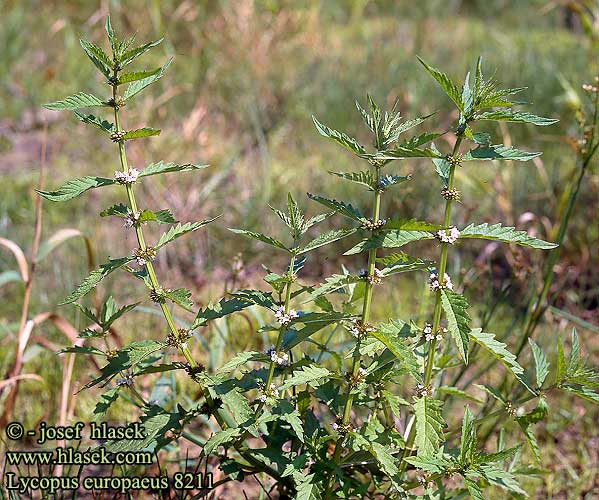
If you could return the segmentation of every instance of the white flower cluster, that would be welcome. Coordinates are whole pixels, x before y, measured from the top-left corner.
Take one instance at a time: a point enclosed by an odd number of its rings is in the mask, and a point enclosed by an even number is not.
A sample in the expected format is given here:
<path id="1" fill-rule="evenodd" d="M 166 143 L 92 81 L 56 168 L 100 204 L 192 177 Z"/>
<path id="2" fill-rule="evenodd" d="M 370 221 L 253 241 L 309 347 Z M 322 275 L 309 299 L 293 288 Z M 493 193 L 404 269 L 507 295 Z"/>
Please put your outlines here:
<path id="1" fill-rule="evenodd" d="M 368 275 L 366 270 L 361 270 L 359 276 L 360 277 L 366 280 L 369 284 L 373 285 L 377 285 L 381 283 L 384 276 L 381 270 L 376 268 L 375 267 L 373 275 Z"/>
<path id="2" fill-rule="evenodd" d="M 284 306 L 280 306 L 275 313 L 275 316 L 281 325 L 286 325 L 290 323 L 294 319 L 300 315 L 294 310 L 290 309 L 286 314 Z"/>
<path id="3" fill-rule="evenodd" d="M 583 84 L 582 87 L 586 92 L 596 92 L 598 91 L 598 87 L 590 84 Z"/>
<path id="4" fill-rule="evenodd" d="M 439 240 L 444 243 L 453 244 L 459 238 L 460 232 L 456 227 L 452 227 L 445 230 L 441 230 L 437 231 L 436 235 Z"/>
<path id="5" fill-rule="evenodd" d="M 289 358 L 289 354 L 283 351 L 277 352 L 275 347 L 276 346 L 272 345 L 264 351 L 264 354 L 268 355 L 272 362 L 276 363 L 277 365 L 285 367 L 290 365 Z"/>
<path id="6" fill-rule="evenodd" d="M 135 168 L 130 168 L 127 172 L 119 171 L 115 171 L 115 180 L 122 184 L 128 184 L 135 183 L 139 177 L 140 171 Z"/>
<path id="7" fill-rule="evenodd" d="M 417 396 L 420 397 L 431 397 L 433 396 L 433 392 L 432 387 L 430 384 L 426 385 L 420 383 L 416 385 L 415 391 Z"/>
<path id="8" fill-rule="evenodd" d="M 363 325 L 360 319 L 353 319 L 349 331 L 354 337 L 358 339 L 374 331 L 374 327 L 368 323 Z"/>
<path id="9" fill-rule="evenodd" d="M 444 338 L 444 334 L 446 334 L 448 330 L 444 327 L 437 330 L 436 334 L 435 335 L 432 331 L 432 325 L 431 325 L 427 323 L 428 327 L 426 326 L 425 327 L 424 331 L 425 335 L 425 339 L 427 342 L 434 341 L 432 340 L 440 341 Z"/>
<path id="10" fill-rule="evenodd" d="M 436 291 L 440 289 L 446 289 L 453 290 L 453 285 L 450 276 L 446 273 L 444 274 L 444 278 L 443 282 L 440 282 L 437 273 L 434 272 L 429 275 L 429 284 L 431 291 Z"/>
<path id="11" fill-rule="evenodd" d="M 134 213 L 130 211 L 128 211 L 124 218 L 124 227 L 130 228 L 137 224 L 139 220 L 141 214 L 139 211 Z"/>
<path id="12" fill-rule="evenodd" d="M 271 383 L 268 389 L 263 391 L 265 392 L 259 398 L 262 403 L 264 403 L 267 401 L 268 397 L 278 397 L 279 393 L 279 391 L 277 387 L 274 383 Z"/>

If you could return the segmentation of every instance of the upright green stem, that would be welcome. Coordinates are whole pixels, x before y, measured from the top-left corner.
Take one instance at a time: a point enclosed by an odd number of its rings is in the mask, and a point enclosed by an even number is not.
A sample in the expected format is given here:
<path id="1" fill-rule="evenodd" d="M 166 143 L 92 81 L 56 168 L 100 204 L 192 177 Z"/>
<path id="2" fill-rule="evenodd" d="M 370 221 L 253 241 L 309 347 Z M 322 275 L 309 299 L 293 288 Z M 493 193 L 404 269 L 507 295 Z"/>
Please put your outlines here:
<path id="1" fill-rule="evenodd" d="M 271 360 L 265 384 L 265 390 L 268 391 L 272 382 L 277 364 L 274 360 Z M 289 313 L 290 305 L 292 283 L 291 279 L 287 282 L 284 303 L 284 312 L 285 314 Z M 287 324 L 281 324 L 274 349 L 277 354 L 280 349 L 284 335 L 287 330 Z M 296 255 L 293 255 L 290 261 L 289 270 L 290 279 L 293 272 L 294 264 L 295 266 Z M 261 401 L 255 411 L 257 417 L 266 403 Z"/>
<path id="2" fill-rule="evenodd" d="M 177 338 L 179 333 L 170 311 L 164 302 L 160 302 L 160 307 L 171 332 Z M 118 103 L 117 84 L 113 84 L 113 96 L 115 123 L 115 130 L 117 133 L 122 132 Z M 121 167 L 125 173 L 129 173 L 129 167 L 127 159 L 124 141 L 122 139 L 118 144 Z M 132 213 L 137 215 L 138 209 L 134 192 L 131 184 L 125 184 L 126 191 Z M 152 287 L 157 291 L 160 287 L 153 265 L 149 260 L 145 264 Z M 135 231 L 139 247 L 142 251 L 146 251 L 148 247 L 145 240 L 141 224 L 135 224 Z M 191 368 L 197 367 L 197 364 L 193 358 L 188 347 L 184 345 L 181 350 Z M 117 77 L 117 73 L 115 71 L 115 81 Z"/>
<path id="3" fill-rule="evenodd" d="M 372 301 L 373 283 L 367 279 L 366 284 L 361 317 L 361 325 L 364 327 L 369 322 Z M 344 428 L 349 422 L 354 399 L 353 388 L 351 384 L 347 388 L 346 399 L 342 419 L 342 424 Z M 352 379 L 356 379 L 360 366 L 361 357 L 360 352 L 361 340 L 361 336 L 359 336 L 353 353 L 351 373 Z M 372 213 L 372 220 L 375 222 L 379 220 L 380 214 L 382 191 L 377 189 L 374 194 Z M 367 277 L 373 277 L 375 273 L 377 249 L 369 249 L 368 257 Z M 336 442 L 333 458 L 334 463 L 338 463 L 341 455 L 345 435 L 341 435 Z M 380 167 L 376 167 L 376 174 L 377 184 L 380 180 Z M 330 482 L 328 490 L 333 485 Z"/>
<path id="4" fill-rule="evenodd" d="M 424 379 L 424 385 L 427 386 L 431 382 L 434 365 L 435 355 L 437 343 L 435 335 L 429 346 L 425 368 Z M 439 330 L 442 309 L 441 304 L 441 291 L 440 289 L 435 292 L 435 300 L 432 329 L 433 335 Z M 444 280 L 447 265 L 448 243 L 441 242 L 441 252 L 438 269 L 438 277 L 440 283 Z M 443 224 L 446 229 L 451 225 L 451 213 L 453 201 L 449 196 L 446 200 Z M 411 425 L 404 453 L 404 458 L 409 457 L 415 438 L 415 426 Z M 453 189 L 456 163 L 451 161 L 447 187 L 449 190 Z M 451 156 L 455 157 L 459 150 L 463 137 L 463 132 L 458 131 L 456 141 Z M 400 470 L 404 470 L 408 462 L 402 461 L 400 466 Z"/>

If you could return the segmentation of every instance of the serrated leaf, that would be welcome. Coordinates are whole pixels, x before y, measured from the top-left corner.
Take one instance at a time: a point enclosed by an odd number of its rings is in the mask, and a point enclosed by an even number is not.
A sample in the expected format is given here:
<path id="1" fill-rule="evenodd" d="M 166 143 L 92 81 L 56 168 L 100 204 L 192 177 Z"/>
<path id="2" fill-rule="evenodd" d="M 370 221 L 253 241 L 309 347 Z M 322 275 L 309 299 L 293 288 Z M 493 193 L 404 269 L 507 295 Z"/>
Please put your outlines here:
<path id="1" fill-rule="evenodd" d="M 466 406 L 462 423 L 460 449 L 459 461 L 463 466 L 467 466 L 471 463 L 476 451 L 476 431 L 474 415 L 473 415 L 468 406 Z"/>
<path id="2" fill-rule="evenodd" d="M 434 237 L 433 233 L 422 231 L 394 230 L 390 230 L 383 233 L 373 235 L 369 238 L 362 241 L 344 253 L 343 255 L 350 255 L 376 248 L 399 248 L 411 242 L 427 239 L 433 239 Z"/>
<path id="3" fill-rule="evenodd" d="M 515 356 L 506 349 L 506 345 L 496 339 L 494 334 L 482 332 L 483 331 L 479 328 L 469 331 L 470 338 L 476 342 L 501 362 L 529 392 L 536 395 L 535 391 L 530 385 L 525 375 L 523 368 L 518 364 L 516 356 Z"/>
<path id="4" fill-rule="evenodd" d="M 492 465 L 481 465 L 480 467 L 485 477 L 490 483 L 509 491 L 526 497 L 529 495 L 520 486 L 512 474 L 497 467 Z"/>
<path id="5" fill-rule="evenodd" d="M 240 234 L 245 236 L 262 242 L 279 249 L 283 250 L 287 252 L 291 252 L 292 251 L 283 244 L 283 243 L 276 239 L 261 233 L 254 232 L 240 229 L 228 228 L 231 231 L 237 234 Z"/>
<path id="6" fill-rule="evenodd" d="M 532 351 L 535 364 L 536 382 L 538 388 L 541 388 L 549 372 L 549 363 L 545 354 L 537 344 L 533 340 L 529 338 L 528 341 Z"/>
<path id="7" fill-rule="evenodd" d="M 283 384 L 279 387 L 279 391 L 283 391 L 293 387 L 306 384 L 312 387 L 316 387 L 320 385 L 320 381 L 331 374 L 327 368 L 315 365 L 306 365 L 295 371 L 288 377 L 284 380 Z"/>
<path id="8" fill-rule="evenodd" d="M 361 279 L 357 276 L 349 275 L 334 275 L 325 279 L 324 283 L 321 284 L 313 289 L 311 293 L 311 299 L 315 299 L 322 296 L 335 292 L 341 289 L 345 286 L 358 282 Z"/>
<path id="9" fill-rule="evenodd" d="M 437 69 L 425 63 L 419 56 L 418 59 L 432 77 L 438 82 L 441 87 L 457 106 L 462 112 L 464 110 L 462 101 L 461 94 L 456 84 L 454 84 L 448 76 Z"/>
<path id="10" fill-rule="evenodd" d="M 356 221 L 361 222 L 365 219 L 360 210 L 354 207 L 350 204 L 346 204 L 345 202 L 333 199 L 329 199 L 321 196 L 308 193 L 308 198 L 309 198 L 333 210 L 338 213 Z"/>
<path id="11" fill-rule="evenodd" d="M 491 160 L 503 160 L 528 161 L 543 154 L 539 152 L 528 152 L 519 150 L 511 146 L 506 146 L 501 144 L 499 145 L 490 145 L 486 146 L 480 145 L 476 148 L 465 153 L 462 157 L 462 161 Z"/>
<path id="12" fill-rule="evenodd" d="M 369 190 L 374 191 L 378 188 L 376 179 L 373 173 L 369 169 L 364 171 L 354 172 L 334 172 L 330 171 L 329 173 L 336 176 L 354 183 L 362 185 L 368 188 Z"/>
<path id="13" fill-rule="evenodd" d="M 405 344 L 396 336 L 391 335 L 389 330 L 385 329 L 377 329 L 373 332 L 369 334 L 384 344 L 389 350 L 400 362 L 402 367 L 416 379 L 420 378 L 418 361 L 415 355 L 412 347 Z"/>
<path id="14" fill-rule="evenodd" d="M 66 201 L 78 196 L 87 190 L 110 185 L 115 184 L 116 180 L 112 179 L 92 176 L 85 176 L 85 177 L 74 179 L 68 181 L 56 191 L 44 191 L 36 190 L 37 193 L 44 198 L 54 202 Z"/>
<path id="15" fill-rule="evenodd" d="M 72 110 L 90 107 L 108 106 L 107 104 L 96 96 L 82 92 L 69 96 L 61 100 L 43 105 L 46 109 L 55 110 Z"/>
<path id="16" fill-rule="evenodd" d="M 599 393 L 595 392 L 591 388 L 583 386 L 576 386 L 564 384 L 565 385 L 560 385 L 560 388 L 572 393 L 586 400 L 599 405 Z"/>
<path id="17" fill-rule="evenodd" d="M 217 219 L 218 217 L 213 218 L 204 220 L 205 221 L 194 222 L 190 222 L 182 224 L 178 224 L 170 229 L 166 232 L 162 234 L 154 248 L 158 249 L 178 238 L 188 233 L 193 232 L 210 223 Z"/>
<path id="18" fill-rule="evenodd" d="M 210 165 L 204 164 L 184 164 L 166 163 L 162 161 L 157 162 L 149 165 L 140 172 L 139 177 L 143 177 L 160 174 L 167 173 L 175 172 L 179 172 L 204 169 Z"/>
<path id="19" fill-rule="evenodd" d="M 130 256 L 125 258 L 115 259 L 111 259 L 108 263 L 104 264 L 97 269 L 91 272 L 77 288 L 67 297 L 60 302 L 59 305 L 63 305 L 74 302 L 97 286 L 104 278 L 117 269 L 123 266 L 133 259 Z"/>
<path id="20" fill-rule="evenodd" d="M 377 160 L 390 160 L 414 158 L 440 158 L 441 156 L 431 148 L 426 148 L 422 149 L 417 147 L 400 146 L 385 151 L 373 156 L 373 159 Z"/>
<path id="21" fill-rule="evenodd" d="M 89 114 L 85 115 L 74 110 L 74 115 L 81 121 L 88 124 L 92 125 L 109 134 L 114 131 L 114 124 L 108 121 L 95 116 L 96 115 Z"/>
<path id="22" fill-rule="evenodd" d="M 320 135 L 334 141 L 355 154 L 362 155 L 366 153 L 365 148 L 354 139 L 343 133 L 328 127 L 320 122 L 313 116 L 312 117 L 313 121 Z"/>
<path id="23" fill-rule="evenodd" d="M 120 203 L 112 206 L 100 212 L 100 216 L 103 217 L 111 216 L 126 217 L 130 213 L 130 209 L 126 204 Z"/>
<path id="24" fill-rule="evenodd" d="M 448 187 L 447 186 L 449 182 L 449 176 L 451 168 L 451 164 L 444 158 L 434 144 L 432 144 L 431 148 L 434 152 L 438 154 L 439 158 L 432 158 L 433 163 L 435 166 L 437 175 L 441 180 L 444 186 Z"/>
<path id="25" fill-rule="evenodd" d="M 470 224 L 460 232 L 459 238 L 474 238 L 501 241 L 507 243 L 513 243 L 522 246 L 538 249 L 549 249 L 556 248 L 558 245 L 528 235 L 528 232 L 516 230 L 514 227 L 503 226 L 499 223 L 490 225 L 486 222 L 481 224 Z"/>
<path id="26" fill-rule="evenodd" d="M 152 41 L 143 45 L 127 51 L 120 57 L 119 63 L 119 67 L 122 68 L 131 63 L 135 59 L 143 54 L 150 49 L 160 44 L 163 40 L 163 38 L 157 39 L 159 40 Z"/>
<path id="27" fill-rule="evenodd" d="M 164 297 L 169 300 L 177 304 L 182 307 L 182 308 L 191 312 L 194 304 L 191 298 L 191 291 L 184 288 L 179 288 L 174 290 L 166 290 L 164 293 Z"/>
<path id="28" fill-rule="evenodd" d="M 215 304 L 212 303 L 199 311 L 190 329 L 193 330 L 204 325 L 209 321 L 223 317 L 246 308 L 253 305 L 259 305 L 270 309 L 274 307 L 274 301 L 270 293 L 260 292 L 256 291 L 252 294 L 245 294 L 240 291 L 230 298 L 224 298 Z"/>
<path id="29" fill-rule="evenodd" d="M 155 212 L 148 210 L 144 210 L 140 213 L 139 220 L 140 223 L 152 222 L 156 222 L 160 224 L 176 224 L 177 222 L 172 214 L 169 209 L 165 209 Z"/>
<path id="30" fill-rule="evenodd" d="M 504 121 L 520 123 L 528 123 L 540 126 L 547 126 L 558 122 L 558 119 L 554 119 L 542 117 L 526 112 L 516 111 L 509 109 L 502 109 L 500 110 L 494 110 L 481 113 L 477 113 L 474 117 L 475 120 L 481 120 Z"/>
<path id="31" fill-rule="evenodd" d="M 113 68 L 113 64 L 109 56 L 104 51 L 102 48 L 88 41 L 81 39 L 80 44 L 88 57 L 92 62 L 108 80 L 112 77 L 111 71 Z"/>
<path id="32" fill-rule="evenodd" d="M 415 400 L 414 407 L 416 422 L 416 435 L 415 442 L 417 450 L 417 456 L 421 458 L 436 455 L 439 450 L 439 444 L 445 440 L 443 430 L 446 425 L 442 415 L 442 401 L 426 397 L 420 397 Z"/>
<path id="33" fill-rule="evenodd" d="M 171 58 L 165 65 L 151 72 L 129 74 L 129 78 L 135 77 L 135 81 L 131 80 L 132 81 L 123 94 L 123 100 L 126 101 L 130 99 L 161 78 L 166 70 L 171 64 L 173 59 Z"/>
<path id="34" fill-rule="evenodd" d="M 469 305 L 464 296 L 447 289 L 441 290 L 441 304 L 447 319 L 447 327 L 452 337 L 465 364 L 468 364 L 468 336 L 470 332 L 470 323 L 471 319 L 468 313 Z"/>
<path id="35" fill-rule="evenodd" d="M 441 386 L 436 390 L 439 392 L 450 395 L 454 397 L 462 398 L 482 405 L 483 402 L 475 397 L 460 389 L 456 387 Z"/>
<path id="36" fill-rule="evenodd" d="M 442 226 L 414 219 L 396 218 L 392 218 L 387 220 L 383 226 L 382 225 L 381 231 L 393 230 L 414 231 L 435 231 L 440 229 L 444 226 Z"/>
<path id="37" fill-rule="evenodd" d="M 475 481 L 464 477 L 464 483 L 468 490 L 473 500 L 486 500 L 481 489 Z"/>
<path id="38" fill-rule="evenodd" d="M 348 229 L 334 230 L 324 233 L 320 235 L 316 238 L 306 244 L 297 251 L 296 254 L 299 255 L 306 253 L 315 249 L 344 238 L 356 232 L 358 228 Z"/>
<path id="39" fill-rule="evenodd" d="M 113 452 L 122 452 L 139 451 L 149 449 L 155 449 L 159 441 L 161 441 L 169 430 L 178 430 L 180 427 L 178 413 L 165 413 L 160 409 L 142 417 L 140 422 L 143 429 L 144 439 L 124 439 L 116 441 L 110 441 L 105 445 L 107 450 Z"/>
<path id="40" fill-rule="evenodd" d="M 121 387 L 116 387 L 107 391 L 101 395 L 94 409 L 93 414 L 93 421 L 98 422 L 104 420 L 107 413 L 109 409 L 118 398 Z"/>
<path id="41" fill-rule="evenodd" d="M 122 371 L 130 369 L 143 361 L 156 352 L 160 351 L 164 348 L 164 344 L 156 341 L 146 339 L 146 340 L 137 341 L 130 344 L 117 352 L 116 356 L 112 357 L 109 361 L 101 370 L 101 374 L 96 378 L 84 386 L 82 390 L 92 387 L 103 381 L 111 378 L 118 374 Z"/>
<path id="42" fill-rule="evenodd" d="M 123 137 L 123 140 L 130 140 L 147 137 L 159 135 L 162 131 L 148 127 L 127 131 Z"/>

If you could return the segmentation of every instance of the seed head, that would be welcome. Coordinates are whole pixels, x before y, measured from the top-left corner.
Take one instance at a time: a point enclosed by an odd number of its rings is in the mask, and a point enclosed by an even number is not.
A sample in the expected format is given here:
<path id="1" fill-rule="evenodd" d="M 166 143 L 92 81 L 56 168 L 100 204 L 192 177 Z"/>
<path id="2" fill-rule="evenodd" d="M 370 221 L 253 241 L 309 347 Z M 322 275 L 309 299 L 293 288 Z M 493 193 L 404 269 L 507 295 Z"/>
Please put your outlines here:
<path id="1" fill-rule="evenodd" d="M 115 131 L 110 134 L 110 139 L 114 142 L 118 143 L 123 141 L 126 134 L 126 132 L 124 131 Z"/>
<path id="2" fill-rule="evenodd" d="M 460 191 L 454 188 L 450 189 L 446 187 L 445 188 L 441 190 L 441 195 L 447 200 L 459 201 L 461 196 Z"/>

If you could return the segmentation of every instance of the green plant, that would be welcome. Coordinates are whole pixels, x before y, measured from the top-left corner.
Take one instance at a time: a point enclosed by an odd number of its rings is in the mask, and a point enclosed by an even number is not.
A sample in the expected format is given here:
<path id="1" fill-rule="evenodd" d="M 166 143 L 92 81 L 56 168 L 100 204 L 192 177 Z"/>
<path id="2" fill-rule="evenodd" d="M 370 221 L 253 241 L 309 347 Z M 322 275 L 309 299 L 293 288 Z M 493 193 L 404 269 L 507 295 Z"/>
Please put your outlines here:
<path id="1" fill-rule="evenodd" d="M 506 412 L 526 437 L 535 459 L 541 458 L 532 427 L 547 414 L 546 393 L 560 388 L 597 403 L 597 375 L 581 357 L 576 333 L 567 359 L 559 342 L 554 383 L 548 385 L 549 359 L 535 343 L 529 343 L 535 362 L 534 383 L 510 350 L 492 334 L 473 327 L 466 292 L 460 293 L 449 276 L 449 250 L 467 239 L 483 239 L 548 250 L 557 246 L 508 226 L 471 223 L 460 229 L 452 225 L 452 211 L 460 196 L 455 180 L 456 170 L 481 161 L 527 161 L 541 154 L 493 143 L 489 133 L 474 130 L 480 121 L 495 121 L 550 125 L 556 121 L 518 110 L 509 97 L 524 89 L 500 89 L 495 81 L 484 78 L 480 59 L 460 89 L 446 74 L 420 61 L 457 107 L 459 118 L 452 130 L 455 139 L 451 153 L 440 152 L 432 141 L 448 133 L 424 132 L 403 140 L 404 133 L 427 122 L 428 116 L 405 121 L 395 107 L 384 112 L 369 95 L 367 108 L 356 106 L 374 140 L 372 151 L 348 135 L 314 120 L 318 132 L 348 150 L 368 165 L 359 172 L 331 172 L 335 177 L 364 187 L 371 193 L 371 214 L 366 215 L 353 203 L 310 193 L 309 198 L 327 208 L 328 212 L 307 219 L 292 195 L 288 194 L 286 211 L 272 208 L 288 229 L 290 244 L 259 232 L 231 229 L 285 254 L 290 260 L 280 272 L 266 268 L 268 290 L 240 289 L 199 310 L 190 324 L 178 329 L 170 304 L 192 312 L 191 291 L 161 287 L 152 262 L 160 248 L 214 220 L 178 224 L 170 210 L 151 211 L 137 204 L 135 183 L 152 175 L 202 169 L 205 165 L 156 162 L 140 171 L 128 165 L 125 142 L 159 134 L 155 128 L 123 129 L 120 110 L 138 94 L 161 77 L 170 63 L 151 71 L 124 72 L 125 67 L 161 41 L 132 48 L 133 38 L 119 42 L 108 19 L 105 27 L 113 54 L 86 40 L 81 46 L 113 90 L 108 100 L 82 92 L 46 106 L 51 109 L 73 110 L 80 121 L 94 126 L 118 146 L 120 168 L 113 177 L 90 176 L 72 180 L 55 191 L 38 191 L 49 201 L 66 201 L 89 190 L 112 185 L 124 188 L 127 201 L 104 210 L 100 215 L 120 217 L 135 233 L 139 247 L 126 257 L 114 258 L 90 274 L 62 304 L 77 302 L 114 271 L 122 270 L 146 284 L 149 298 L 160 309 L 169 331 L 164 339 L 143 338 L 117 350 L 110 343 L 110 326 L 140 302 L 118 307 L 111 296 L 95 311 L 79 303 L 79 310 L 96 325 L 80 333 L 87 342 L 102 338 L 105 347 L 75 346 L 67 351 L 107 358 L 100 374 L 84 387 L 113 384 L 100 397 L 93 418 L 105 419 L 112 404 L 126 392 L 139 410 L 146 439 L 108 442 L 108 450 L 165 450 L 182 438 L 202 446 L 202 457 L 215 456 L 228 481 L 266 475 L 281 498 L 433 498 L 482 498 L 485 487 L 499 487 L 516 496 L 525 494 L 516 478 L 536 474 L 516 436 L 500 432 L 496 451 L 486 454 L 478 445 L 477 428 L 484 426 L 493 433 Z M 262 311 L 268 321 L 257 331 L 273 339 L 271 348 L 241 352 L 209 374 L 195 358 L 189 345 L 212 322 L 249 308 Z M 418 174 L 439 179 L 444 206 L 444 220 L 435 223 L 384 213 L 384 195 L 410 179 L 390 171 L 395 161 L 408 159 L 432 161 L 436 171 Z M 373 317 L 376 286 L 404 272 L 426 272 L 434 304 L 429 321 Z M 358 234 L 362 238 L 343 255 L 367 254 L 366 271 L 356 272 L 346 268 L 316 286 L 299 278 L 311 251 Z M 516 401 L 490 384 L 444 385 L 453 368 L 485 362 L 485 351 L 497 359 L 528 393 Z M 164 372 L 184 372 L 199 387 L 195 397 L 182 397 L 168 405 L 151 400 L 135 388 L 135 379 Z M 482 405 L 481 396 L 499 400 L 505 409 L 476 417 L 466 405 L 461 424 L 447 428 L 444 404 L 458 399 Z M 423 240 L 440 244 L 438 262 L 389 251 Z M 351 221 L 351 226 L 314 235 L 312 227 L 336 213 Z M 147 245 L 144 224 L 173 225 L 152 245 Z M 114 123 L 77 110 L 91 107 L 113 109 Z M 186 360 L 161 363 L 172 347 Z M 527 403 L 536 405 L 531 410 L 519 410 Z"/>

